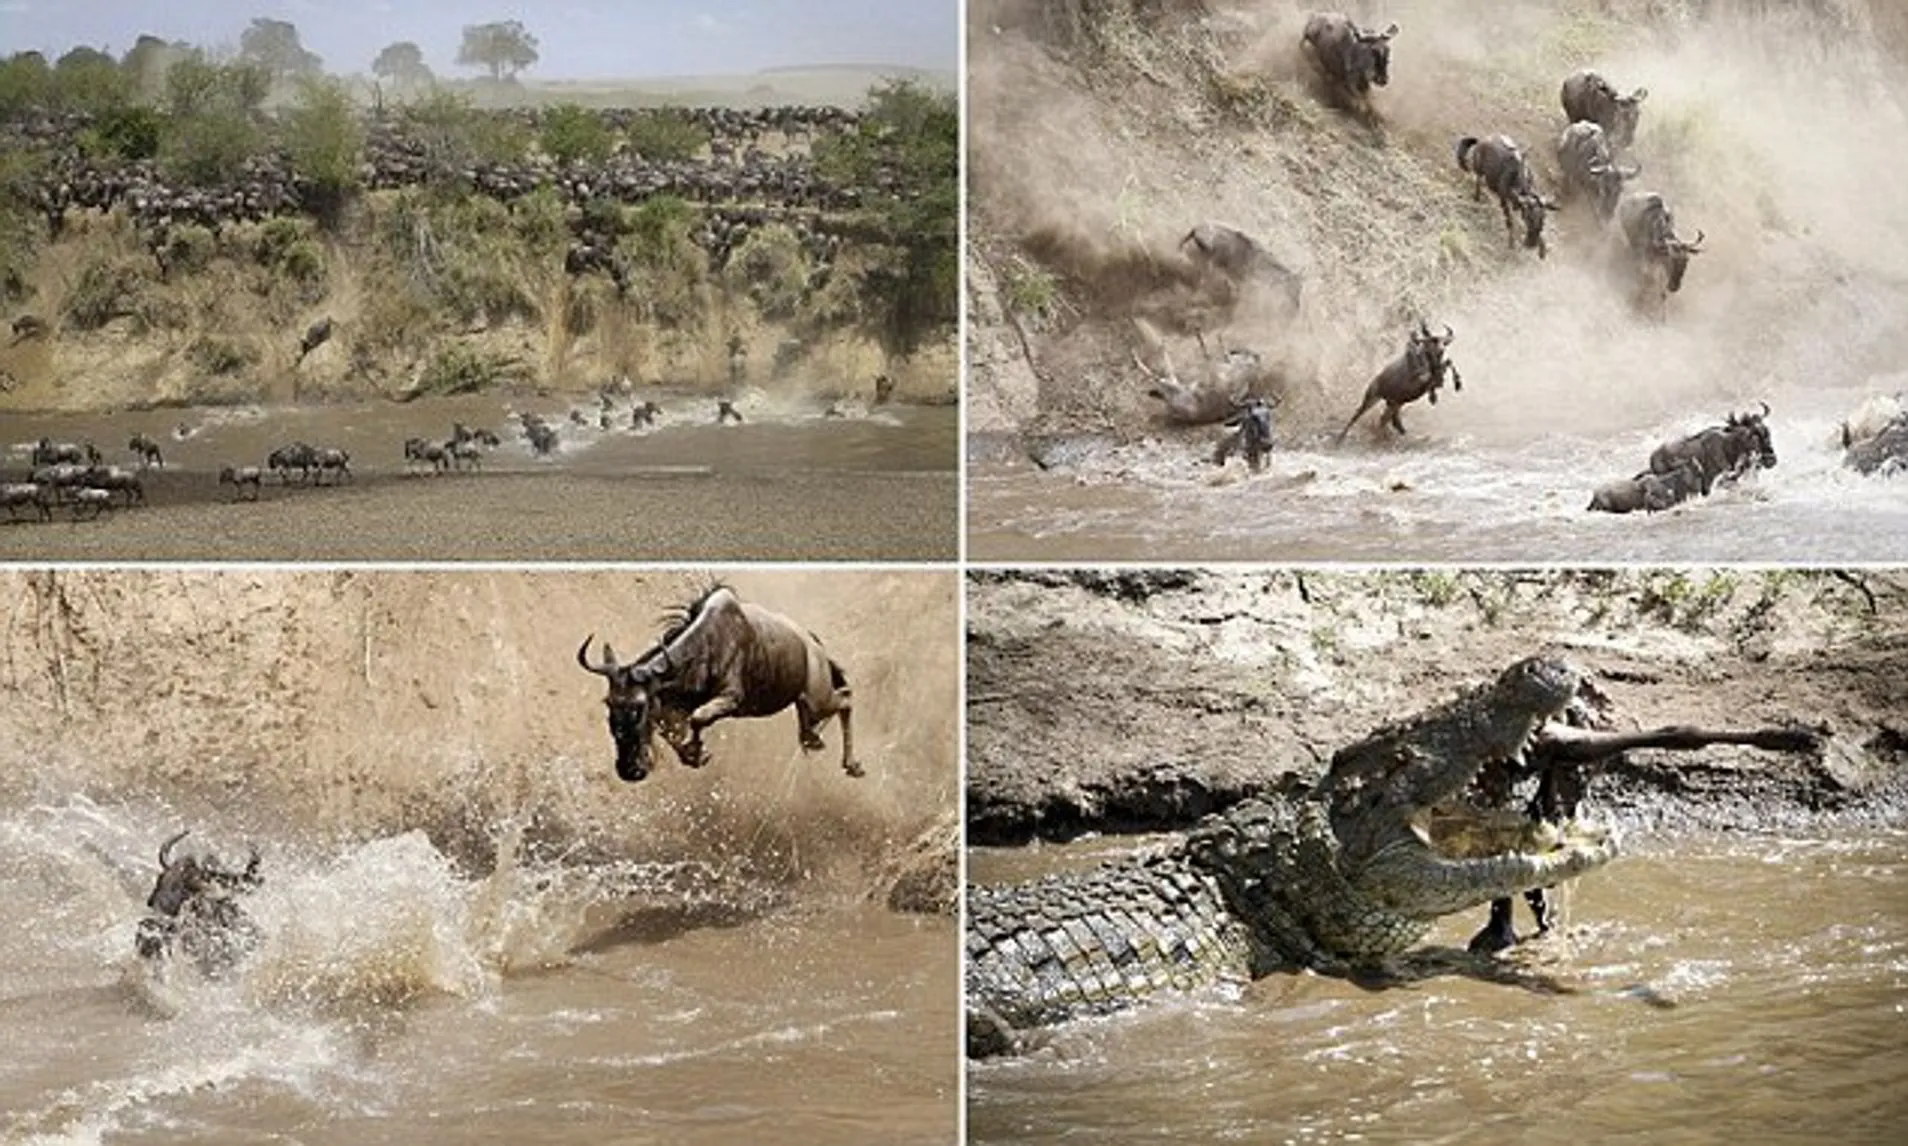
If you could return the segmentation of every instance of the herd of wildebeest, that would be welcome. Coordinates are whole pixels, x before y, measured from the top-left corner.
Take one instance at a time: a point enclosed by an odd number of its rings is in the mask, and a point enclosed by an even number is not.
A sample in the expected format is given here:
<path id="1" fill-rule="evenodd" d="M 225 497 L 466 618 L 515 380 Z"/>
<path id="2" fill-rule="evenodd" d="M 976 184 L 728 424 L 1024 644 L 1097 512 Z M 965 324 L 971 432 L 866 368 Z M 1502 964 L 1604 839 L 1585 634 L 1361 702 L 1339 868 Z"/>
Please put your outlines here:
<path id="1" fill-rule="evenodd" d="M 390 189 L 452 181 L 469 192 L 511 205 L 544 187 L 553 190 L 568 208 L 581 209 L 597 202 L 639 203 L 657 196 L 675 196 L 700 208 L 691 237 L 717 267 L 751 234 L 772 223 L 792 231 L 821 276 L 843 246 L 859 237 L 850 211 L 871 197 L 896 192 L 899 178 L 890 170 L 876 170 L 866 186 L 842 186 L 822 176 L 806 150 L 820 133 L 856 130 L 859 114 L 839 108 L 790 106 L 758 109 L 690 108 L 593 110 L 611 131 L 626 132 L 637 117 L 675 117 L 700 129 L 708 139 L 706 158 L 652 159 L 629 147 L 603 160 L 560 163 L 540 153 L 512 161 L 475 160 L 449 152 L 427 126 L 413 123 L 402 110 L 373 112 L 367 119 L 359 175 L 366 189 Z M 194 224 L 217 234 L 227 225 L 315 213 L 325 196 L 278 151 L 250 156 L 237 176 L 221 186 L 183 186 L 169 182 L 151 160 L 101 162 L 84 145 L 91 118 L 84 112 L 39 112 L 0 126 L 0 146 L 33 148 L 48 156 L 45 170 L 25 189 L 54 239 L 64 233 L 71 210 L 125 211 L 165 279 L 174 260 L 174 227 Z M 623 287 L 629 276 L 599 215 L 572 209 L 564 265 L 572 276 L 601 272 Z M 523 108 L 480 113 L 532 134 L 542 125 L 543 109 Z"/>
<path id="2" fill-rule="evenodd" d="M 1474 181 L 1474 199 L 1489 191 L 1500 207 L 1509 245 L 1523 247 L 1546 259 L 1545 221 L 1571 199 L 1581 199 L 1610 235 L 1638 309 L 1665 321 L 1669 297 L 1681 290 L 1692 257 L 1702 252 L 1703 232 L 1684 240 L 1663 193 L 1630 188 L 1642 165 L 1622 159 L 1634 145 L 1647 88 L 1623 94 L 1601 75 L 1586 68 L 1567 76 L 1560 90 L 1566 125 L 1554 146 L 1561 180 L 1556 197 L 1541 192 L 1523 146 L 1507 135 L 1465 136 L 1455 141 L 1456 166 Z M 1729 414 L 1723 423 L 1660 445 L 1649 458 L 1646 469 L 1597 489 L 1587 509 L 1615 513 L 1662 510 L 1777 462 L 1764 402 L 1756 412 Z M 1251 391 L 1261 361 L 1254 351 L 1232 348 L 1196 383 L 1181 382 L 1167 358 L 1162 372 L 1133 355 L 1168 423 L 1184 426 L 1224 424 L 1228 431 L 1214 449 L 1213 462 L 1221 466 L 1236 451 L 1256 473 L 1272 450 L 1274 402 Z M 1388 85 L 1391 46 L 1398 24 L 1374 32 L 1337 13 L 1310 16 L 1300 44 L 1332 102 L 1374 122 L 1373 89 Z M 1455 336 L 1449 325 L 1435 334 L 1422 319 L 1397 355 L 1372 378 L 1338 441 L 1370 410 L 1383 403 L 1380 425 L 1404 435 L 1401 409 L 1420 398 L 1435 404 L 1448 376 L 1453 392 L 1462 390 L 1462 377 L 1446 353 Z M 1303 282 L 1246 232 L 1209 220 L 1193 226 L 1177 244 L 1197 267 L 1266 292 L 1290 319 L 1298 314 Z M 1842 427 L 1846 464 L 1862 473 L 1890 472 L 1908 466 L 1908 411 L 1899 399 L 1874 400 Z"/>

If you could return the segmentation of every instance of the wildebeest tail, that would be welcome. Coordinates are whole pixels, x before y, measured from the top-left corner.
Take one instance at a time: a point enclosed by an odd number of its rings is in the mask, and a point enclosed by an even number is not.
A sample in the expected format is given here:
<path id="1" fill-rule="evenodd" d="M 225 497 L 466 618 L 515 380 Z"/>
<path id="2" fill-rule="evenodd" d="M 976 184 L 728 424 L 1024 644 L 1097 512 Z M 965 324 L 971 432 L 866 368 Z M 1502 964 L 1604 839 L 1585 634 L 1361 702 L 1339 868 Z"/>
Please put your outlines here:
<path id="1" fill-rule="evenodd" d="M 845 674 L 839 665 L 830 658 L 828 662 L 831 683 L 832 687 L 838 690 L 848 687 L 848 683 Z"/>

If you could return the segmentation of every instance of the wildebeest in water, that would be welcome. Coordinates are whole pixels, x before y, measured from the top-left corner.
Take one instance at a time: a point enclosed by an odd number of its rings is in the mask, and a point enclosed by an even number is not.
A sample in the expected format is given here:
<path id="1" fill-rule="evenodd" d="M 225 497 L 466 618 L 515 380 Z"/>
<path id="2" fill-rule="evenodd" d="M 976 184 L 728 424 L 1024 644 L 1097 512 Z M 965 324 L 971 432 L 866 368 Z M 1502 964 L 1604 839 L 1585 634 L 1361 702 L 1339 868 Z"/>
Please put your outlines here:
<path id="1" fill-rule="evenodd" d="M 843 670 L 824 648 L 819 638 L 787 617 L 756 604 L 742 602 L 730 588 L 717 584 L 687 605 L 667 614 L 665 631 L 652 647 L 631 662 L 619 662 L 606 642 L 600 662 L 592 663 L 587 654 L 594 635 L 585 638 L 575 654 L 579 667 L 607 678 L 608 725 L 616 745 L 616 773 L 625 782 L 641 781 L 649 772 L 652 735 L 658 728 L 684 766 L 701 767 L 710 760 L 701 740 L 703 730 L 724 718 L 773 716 L 793 706 L 797 715 L 800 748 L 811 752 L 825 747 L 818 730 L 832 717 L 839 717 L 843 736 L 841 764 L 848 776 L 862 776 L 864 770 L 854 756 L 851 720 L 852 693 Z"/>
<path id="2" fill-rule="evenodd" d="M 1360 405 L 1337 437 L 1342 442 L 1352 427 L 1370 408 L 1382 401 L 1387 406 L 1379 426 L 1389 423 L 1401 436 L 1406 431 L 1399 417 L 1402 406 L 1423 397 L 1434 403 L 1448 369 L 1454 390 L 1462 390 L 1462 376 L 1446 356 L 1446 349 L 1455 336 L 1447 324 L 1443 335 L 1433 335 L 1421 319 L 1419 329 L 1411 334 L 1405 352 L 1386 365 L 1368 385 Z"/>
<path id="3" fill-rule="evenodd" d="M 158 855 L 160 870 L 146 904 L 150 913 L 140 920 L 135 936 L 135 949 L 142 958 L 155 962 L 180 956 L 191 961 L 205 976 L 217 976 L 227 972 L 258 944 L 258 930 L 236 897 L 261 885 L 259 852 L 253 847 L 244 869 L 225 867 L 213 856 L 175 855 L 176 847 L 190 831 L 182 831 L 161 844 Z"/>

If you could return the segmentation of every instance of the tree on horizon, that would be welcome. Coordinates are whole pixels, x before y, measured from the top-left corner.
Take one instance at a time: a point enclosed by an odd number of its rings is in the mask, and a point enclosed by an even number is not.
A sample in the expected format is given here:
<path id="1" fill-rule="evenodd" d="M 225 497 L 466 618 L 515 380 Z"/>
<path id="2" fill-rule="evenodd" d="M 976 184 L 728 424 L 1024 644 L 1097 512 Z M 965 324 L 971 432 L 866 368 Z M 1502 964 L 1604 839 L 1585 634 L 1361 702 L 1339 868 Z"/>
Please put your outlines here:
<path id="1" fill-rule="evenodd" d="M 517 73 L 535 64 L 539 58 L 537 38 L 517 19 L 463 27 L 463 40 L 455 60 L 456 65 L 464 67 L 481 67 L 488 70 L 493 81 L 515 80 Z"/>

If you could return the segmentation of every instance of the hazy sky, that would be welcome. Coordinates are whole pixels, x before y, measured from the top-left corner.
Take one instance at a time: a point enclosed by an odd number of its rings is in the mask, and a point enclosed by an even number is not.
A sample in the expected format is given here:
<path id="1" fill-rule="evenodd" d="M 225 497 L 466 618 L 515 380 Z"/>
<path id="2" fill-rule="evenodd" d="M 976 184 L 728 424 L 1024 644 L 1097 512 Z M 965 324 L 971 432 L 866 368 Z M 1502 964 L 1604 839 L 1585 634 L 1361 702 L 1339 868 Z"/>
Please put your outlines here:
<path id="1" fill-rule="evenodd" d="M 519 18 L 539 40 L 540 61 L 525 76 L 544 79 L 733 74 L 773 67 L 834 63 L 900 65 L 953 71 L 957 67 L 958 0 L 488 0 L 7 0 L 0 0 L 0 54 L 33 48 L 53 57 L 80 43 L 123 54 L 142 32 L 205 46 L 236 46 L 241 31 L 257 16 L 289 20 L 330 72 L 365 72 L 381 47 L 400 39 L 417 42 L 431 68 L 443 75 L 473 75 L 452 65 L 464 25 Z"/>

